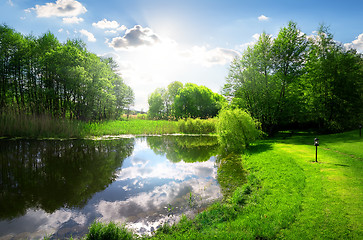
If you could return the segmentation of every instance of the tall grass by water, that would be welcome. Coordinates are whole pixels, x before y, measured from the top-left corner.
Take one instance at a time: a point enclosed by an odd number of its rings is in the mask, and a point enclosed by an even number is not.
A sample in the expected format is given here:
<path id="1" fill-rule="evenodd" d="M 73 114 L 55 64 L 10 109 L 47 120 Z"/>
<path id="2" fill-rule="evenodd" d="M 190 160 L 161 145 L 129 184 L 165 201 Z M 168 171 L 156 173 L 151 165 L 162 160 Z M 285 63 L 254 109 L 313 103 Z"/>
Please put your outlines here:
<path id="1" fill-rule="evenodd" d="M 115 135 L 156 135 L 182 133 L 183 134 L 211 134 L 215 133 L 215 127 L 218 119 L 183 119 L 178 121 L 158 120 L 133 119 L 125 120 L 115 120 L 96 122 L 85 122 L 74 120 L 56 118 L 46 115 L 35 115 L 12 113 L 4 113 L 0 115 L 0 137 L 14 137 L 37 138 L 81 138 L 94 136 Z"/>
<path id="2" fill-rule="evenodd" d="M 12 137 L 35 138 L 82 138 L 87 134 L 85 130 L 85 123 L 78 121 L 71 121 L 67 119 L 52 118 L 51 116 L 47 115 L 36 115 L 22 114 L 11 112 L 5 112 L 0 114 L 0 137 Z"/>

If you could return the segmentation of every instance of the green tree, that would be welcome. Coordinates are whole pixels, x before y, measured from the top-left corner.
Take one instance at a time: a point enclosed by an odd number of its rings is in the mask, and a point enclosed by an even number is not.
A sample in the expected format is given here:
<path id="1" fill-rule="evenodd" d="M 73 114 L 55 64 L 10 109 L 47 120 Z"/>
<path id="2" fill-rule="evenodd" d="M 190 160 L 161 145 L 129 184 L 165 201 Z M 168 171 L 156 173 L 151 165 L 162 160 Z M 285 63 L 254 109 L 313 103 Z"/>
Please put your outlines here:
<path id="1" fill-rule="evenodd" d="M 330 131 L 341 131 L 350 127 L 357 127 L 359 120 L 359 114 L 363 113 L 362 102 L 362 78 L 363 74 L 362 67 L 362 54 L 357 54 L 355 50 L 346 50 L 333 39 L 333 35 L 329 32 L 329 28 L 321 24 L 316 37 L 310 39 L 310 48 L 308 54 L 308 60 L 306 66 L 306 73 L 305 77 L 307 84 L 307 90 L 306 94 L 308 98 L 307 104 L 310 111 L 310 119 L 315 122 L 321 127 Z"/>
<path id="2" fill-rule="evenodd" d="M 174 81 L 168 85 L 167 90 L 165 96 L 165 101 L 164 99 L 165 104 L 166 114 L 168 116 L 172 115 L 172 107 L 174 103 L 175 98 L 178 93 L 179 89 L 181 89 L 183 88 L 183 84 L 182 83 L 178 81 Z"/>
<path id="3" fill-rule="evenodd" d="M 245 51 L 240 58 L 235 59 L 230 66 L 229 74 L 227 78 L 227 83 L 224 88 L 224 94 L 232 98 L 232 105 L 246 110 L 261 123 L 264 131 L 271 133 L 286 125 L 297 122 L 302 119 L 303 94 L 303 90 L 300 79 L 303 73 L 307 43 L 306 36 L 300 32 L 295 23 L 289 22 L 288 26 L 281 29 L 276 39 L 272 40 L 270 36 L 265 33 L 261 34 L 256 44 Z"/>
<path id="4" fill-rule="evenodd" d="M 196 118 L 206 118 L 213 117 L 217 115 L 219 111 L 226 102 L 225 98 L 219 94 L 213 92 L 208 88 L 204 86 L 200 86 L 191 83 L 187 83 L 183 88 L 180 88 L 175 98 L 173 108 L 175 117 L 180 118 L 189 118 L 187 117 Z"/>
<path id="5" fill-rule="evenodd" d="M 151 94 L 148 99 L 149 108 L 148 113 L 148 117 L 152 119 L 160 119 L 163 117 L 164 107 L 164 102 L 163 95 L 165 91 L 164 89 L 158 88 L 152 93 Z"/>
<path id="6" fill-rule="evenodd" d="M 0 25 L 0 32 L 0 112 L 13 111 L 34 114 L 45 114 L 55 117 L 65 117 L 88 120 L 98 120 L 118 117 L 121 113 L 133 103 L 134 98 L 132 89 L 125 84 L 117 72 L 117 64 L 111 58 L 103 59 L 92 53 L 88 52 L 85 43 L 79 40 L 70 40 L 61 44 L 52 33 L 48 32 L 40 37 L 28 36 L 26 37 L 5 25 Z"/>

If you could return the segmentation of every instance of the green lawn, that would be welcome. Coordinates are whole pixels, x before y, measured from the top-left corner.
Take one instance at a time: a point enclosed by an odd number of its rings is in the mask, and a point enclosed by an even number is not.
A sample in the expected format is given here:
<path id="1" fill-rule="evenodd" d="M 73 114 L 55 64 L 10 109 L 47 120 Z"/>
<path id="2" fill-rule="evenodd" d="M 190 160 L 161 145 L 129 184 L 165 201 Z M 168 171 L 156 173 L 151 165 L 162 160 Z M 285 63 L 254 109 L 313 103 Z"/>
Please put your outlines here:
<path id="1" fill-rule="evenodd" d="M 183 219 L 179 225 L 169 228 L 165 227 L 154 237 L 162 239 L 273 239 L 279 238 L 286 239 L 363 239 L 363 138 L 359 138 L 358 131 L 353 131 L 342 134 L 326 135 L 319 136 L 320 144 L 318 151 L 318 163 L 315 162 L 315 148 L 312 143 L 316 135 L 310 134 L 296 134 L 286 139 L 280 138 L 260 141 L 252 146 L 242 158 L 242 164 L 249 173 L 249 186 L 253 193 L 245 192 L 243 204 L 237 204 L 233 200 L 229 203 L 213 205 L 210 210 L 199 215 L 193 220 Z"/>

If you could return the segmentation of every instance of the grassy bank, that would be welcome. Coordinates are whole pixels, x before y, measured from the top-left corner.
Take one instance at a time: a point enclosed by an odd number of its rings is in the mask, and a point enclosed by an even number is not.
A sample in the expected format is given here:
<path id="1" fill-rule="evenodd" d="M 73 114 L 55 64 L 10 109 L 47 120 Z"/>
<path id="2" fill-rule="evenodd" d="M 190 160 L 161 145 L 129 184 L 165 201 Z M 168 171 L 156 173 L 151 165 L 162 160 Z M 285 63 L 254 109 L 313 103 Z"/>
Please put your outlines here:
<path id="1" fill-rule="evenodd" d="M 115 135 L 129 134 L 136 135 L 144 134 L 148 135 L 159 134 L 172 134 L 176 133 L 195 134 L 205 134 L 214 133 L 215 129 L 216 119 L 208 119 L 204 120 L 198 119 L 189 119 L 176 121 L 158 120 L 133 119 L 126 121 L 109 121 L 97 123 L 91 123 L 87 125 L 87 131 L 90 136 Z"/>
<path id="2" fill-rule="evenodd" d="M 13 112 L 9 112 L 0 114 L 0 137 L 8 137 L 12 138 L 16 137 L 29 138 L 35 139 L 36 138 L 84 138 L 87 134 L 87 124 L 83 122 L 79 121 L 71 121 L 67 119 L 55 119 L 48 115 L 38 115 L 18 114 Z"/>
<path id="3" fill-rule="evenodd" d="M 192 219 L 183 218 L 179 223 L 173 226 L 162 226 L 152 238 L 159 239 L 319 239 L 360 239 L 363 234 L 363 138 L 359 138 L 358 133 L 354 131 L 341 134 L 319 136 L 321 144 L 318 151 L 318 163 L 315 162 L 315 148 L 312 144 L 315 135 L 309 134 L 298 134 L 286 139 L 280 138 L 261 141 L 253 145 L 241 159 L 241 163 L 248 172 L 248 183 L 237 188 L 229 201 L 222 203 L 216 203 L 207 210 Z"/>
<path id="4" fill-rule="evenodd" d="M 215 133 L 216 119 L 189 119 L 176 121 L 158 120 L 133 119 L 120 121 L 118 120 L 88 123 L 80 121 L 64 119 L 57 119 L 44 115 L 40 116 L 9 113 L 11 114 L 0 114 L 0 137 L 47 138 L 81 138 L 93 136 L 116 135 L 154 135 L 182 133 L 187 134 L 206 134 Z"/>

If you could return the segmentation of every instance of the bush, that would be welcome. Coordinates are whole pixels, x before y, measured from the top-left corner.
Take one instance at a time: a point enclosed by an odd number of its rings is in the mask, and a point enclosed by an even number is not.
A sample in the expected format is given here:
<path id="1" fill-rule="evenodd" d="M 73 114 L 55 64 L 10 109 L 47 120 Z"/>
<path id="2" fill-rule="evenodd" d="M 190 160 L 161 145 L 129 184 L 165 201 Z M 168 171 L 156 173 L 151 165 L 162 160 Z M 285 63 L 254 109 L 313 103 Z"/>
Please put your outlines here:
<path id="1" fill-rule="evenodd" d="M 227 109 L 223 109 L 219 114 L 218 118 L 219 118 L 216 129 L 218 136 L 218 140 L 220 144 L 228 150 L 234 152 L 240 152 L 244 150 L 253 141 L 260 137 L 262 133 L 260 129 L 260 123 L 256 121 L 246 112 L 240 109 L 233 109 L 235 110 Z"/>
<path id="2" fill-rule="evenodd" d="M 127 230 L 125 226 L 121 226 L 114 224 L 116 223 L 110 222 L 109 224 L 105 224 L 98 222 L 93 222 L 89 229 L 89 233 L 86 236 L 86 240 L 123 240 L 134 239 L 134 235 L 131 231 Z"/>
<path id="3" fill-rule="evenodd" d="M 146 120 L 147 118 L 147 114 L 139 114 L 141 113 L 137 114 L 137 119 Z"/>
<path id="4" fill-rule="evenodd" d="M 204 134 L 215 133 L 216 129 L 216 124 L 217 120 L 215 119 L 203 119 L 197 118 L 195 119 L 190 118 L 186 119 L 182 119 L 178 121 L 179 129 L 179 131 L 183 133 L 194 134 Z"/>

